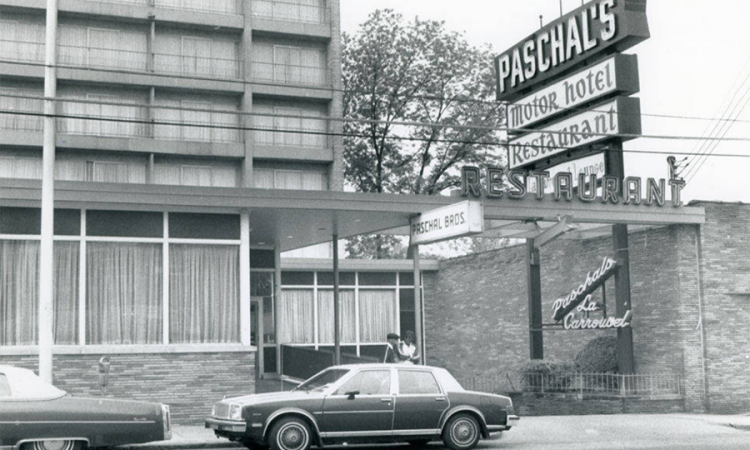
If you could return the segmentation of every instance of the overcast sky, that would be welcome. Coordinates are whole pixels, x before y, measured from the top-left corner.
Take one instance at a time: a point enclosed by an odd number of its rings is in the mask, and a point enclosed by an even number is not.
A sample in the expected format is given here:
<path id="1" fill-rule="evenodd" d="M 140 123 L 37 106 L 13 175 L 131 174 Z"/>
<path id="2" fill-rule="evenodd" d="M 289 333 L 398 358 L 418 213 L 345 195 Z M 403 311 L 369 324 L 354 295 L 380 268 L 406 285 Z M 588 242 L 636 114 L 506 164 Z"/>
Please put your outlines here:
<path id="1" fill-rule="evenodd" d="M 722 117 L 730 100 L 750 99 L 750 0 L 648 0 L 648 15 L 651 38 L 627 51 L 638 55 L 640 71 L 641 114 L 650 114 L 710 118 Z M 498 52 L 505 50 L 539 29 L 539 15 L 546 23 L 560 16 L 560 0 L 341 0 L 342 30 L 353 34 L 370 12 L 380 8 L 392 8 L 410 19 L 417 15 L 423 19 L 444 20 L 449 28 L 464 32 L 470 43 L 477 45 L 488 43 Z M 689 182 L 683 194 L 685 199 L 736 201 L 750 202 L 750 158 L 710 157 Z M 716 123 L 710 121 L 642 116 L 643 135 L 705 136 Z M 665 155 L 626 154 L 626 175 L 646 177 L 669 178 Z M 750 103 L 725 137 L 746 138 L 747 142 L 719 142 L 713 154 L 750 154 Z M 625 150 L 692 152 L 705 148 L 706 143 L 692 140 L 673 141 L 640 138 L 625 143 Z M 581 0 L 563 0 L 563 11 L 567 12 L 581 5 Z"/>

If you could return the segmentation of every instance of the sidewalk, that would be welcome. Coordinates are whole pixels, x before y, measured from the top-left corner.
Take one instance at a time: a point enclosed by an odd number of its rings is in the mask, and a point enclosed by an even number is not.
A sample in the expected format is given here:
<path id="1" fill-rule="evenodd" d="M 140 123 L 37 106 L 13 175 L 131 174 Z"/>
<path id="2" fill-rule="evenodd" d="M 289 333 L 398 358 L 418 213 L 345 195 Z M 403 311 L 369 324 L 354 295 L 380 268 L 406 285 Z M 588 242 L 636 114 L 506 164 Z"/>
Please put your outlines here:
<path id="1" fill-rule="evenodd" d="M 121 446 L 117 447 L 118 450 L 157 450 L 182 449 L 203 449 L 244 448 L 241 444 L 232 442 L 226 439 L 217 439 L 212 430 L 199 426 L 186 426 L 174 425 L 172 440 L 155 442 L 144 444 Z M 684 420 L 696 421 L 734 428 L 736 429 L 750 431 L 750 413 L 737 415 L 681 414 L 649 415 L 655 418 L 662 416 L 667 416 Z M 519 428 L 523 427 L 524 423 L 523 418 L 517 426 Z M 587 416 L 579 416 L 583 421 Z"/>

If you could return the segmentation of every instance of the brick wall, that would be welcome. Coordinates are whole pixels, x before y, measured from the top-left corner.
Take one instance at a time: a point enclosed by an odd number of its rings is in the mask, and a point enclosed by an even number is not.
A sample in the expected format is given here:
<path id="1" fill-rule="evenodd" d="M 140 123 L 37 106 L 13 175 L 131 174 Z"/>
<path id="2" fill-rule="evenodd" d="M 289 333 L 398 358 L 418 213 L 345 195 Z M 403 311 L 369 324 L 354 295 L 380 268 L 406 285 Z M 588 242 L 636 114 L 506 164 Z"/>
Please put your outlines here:
<path id="1" fill-rule="evenodd" d="M 631 233 L 629 237 L 633 338 L 637 373 L 678 373 L 684 376 L 684 410 L 696 412 L 707 410 L 725 413 L 750 411 L 750 238 L 750 205 L 713 203 L 698 203 L 706 209 L 706 223 L 700 227 L 683 225 L 658 228 Z M 520 370 L 529 360 L 529 350 L 525 247 L 517 246 L 495 251 L 443 261 L 440 272 L 426 275 L 426 353 L 430 364 L 447 367 L 459 378 L 500 375 Z M 557 240 L 541 250 L 543 310 L 544 323 L 551 322 L 552 302 L 580 283 L 588 272 L 598 267 L 603 257 L 613 255 L 611 236 L 581 241 Z M 547 329 L 544 334 L 545 358 L 570 361 L 589 340 L 602 335 L 615 336 L 615 331 L 565 331 Z M 612 312 L 615 306 L 614 283 L 612 278 L 607 284 L 607 304 Z M 701 309 L 704 315 L 705 349 L 702 340 Z M 699 236 L 701 259 L 699 274 Z"/>
<path id="2" fill-rule="evenodd" d="M 238 396 L 255 392 L 255 353 L 172 353 L 168 354 L 131 354 L 111 355 L 110 383 L 108 388 L 107 397 L 158 402 L 169 404 L 173 422 L 179 424 L 202 425 L 206 416 L 210 414 L 212 404 L 226 396 Z M 98 381 L 98 360 L 103 355 L 55 355 L 53 365 L 54 385 L 76 396 L 101 397 Z M 29 356 L 4 356 L 0 358 L 0 363 L 37 370 L 38 356 Z"/>
<path id="3" fill-rule="evenodd" d="M 709 402 L 711 412 L 739 413 L 750 411 L 750 205 L 710 203 L 697 204 L 706 208 L 706 224 L 701 227 L 701 237 L 703 296 Z"/>

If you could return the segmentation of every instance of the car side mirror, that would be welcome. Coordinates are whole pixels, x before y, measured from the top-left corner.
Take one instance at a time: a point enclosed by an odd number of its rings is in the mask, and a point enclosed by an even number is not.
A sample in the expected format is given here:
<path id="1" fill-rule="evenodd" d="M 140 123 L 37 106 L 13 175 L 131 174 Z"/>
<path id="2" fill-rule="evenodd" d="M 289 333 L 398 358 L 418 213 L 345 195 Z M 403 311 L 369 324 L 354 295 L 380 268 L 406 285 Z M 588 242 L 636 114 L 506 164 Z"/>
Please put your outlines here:
<path id="1" fill-rule="evenodd" d="M 347 395 L 348 400 L 352 400 L 356 397 L 355 396 L 360 394 L 360 391 L 358 390 L 353 390 L 355 391 L 351 391 L 345 392 L 345 395 Z"/>

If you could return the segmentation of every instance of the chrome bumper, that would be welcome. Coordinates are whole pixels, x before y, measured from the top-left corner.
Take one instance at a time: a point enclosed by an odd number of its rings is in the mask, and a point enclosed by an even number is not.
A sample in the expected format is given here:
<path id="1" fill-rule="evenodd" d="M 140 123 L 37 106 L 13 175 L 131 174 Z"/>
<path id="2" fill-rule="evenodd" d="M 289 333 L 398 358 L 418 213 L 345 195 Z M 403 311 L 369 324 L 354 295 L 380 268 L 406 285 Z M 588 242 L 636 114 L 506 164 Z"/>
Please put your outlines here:
<path id="1" fill-rule="evenodd" d="M 207 428 L 222 431 L 241 433 L 245 432 L 247 427 L 245 422 L 241 421 L 224 419 L 219 419 L 210 417 L 205 420 L 205 428 Z"/>

